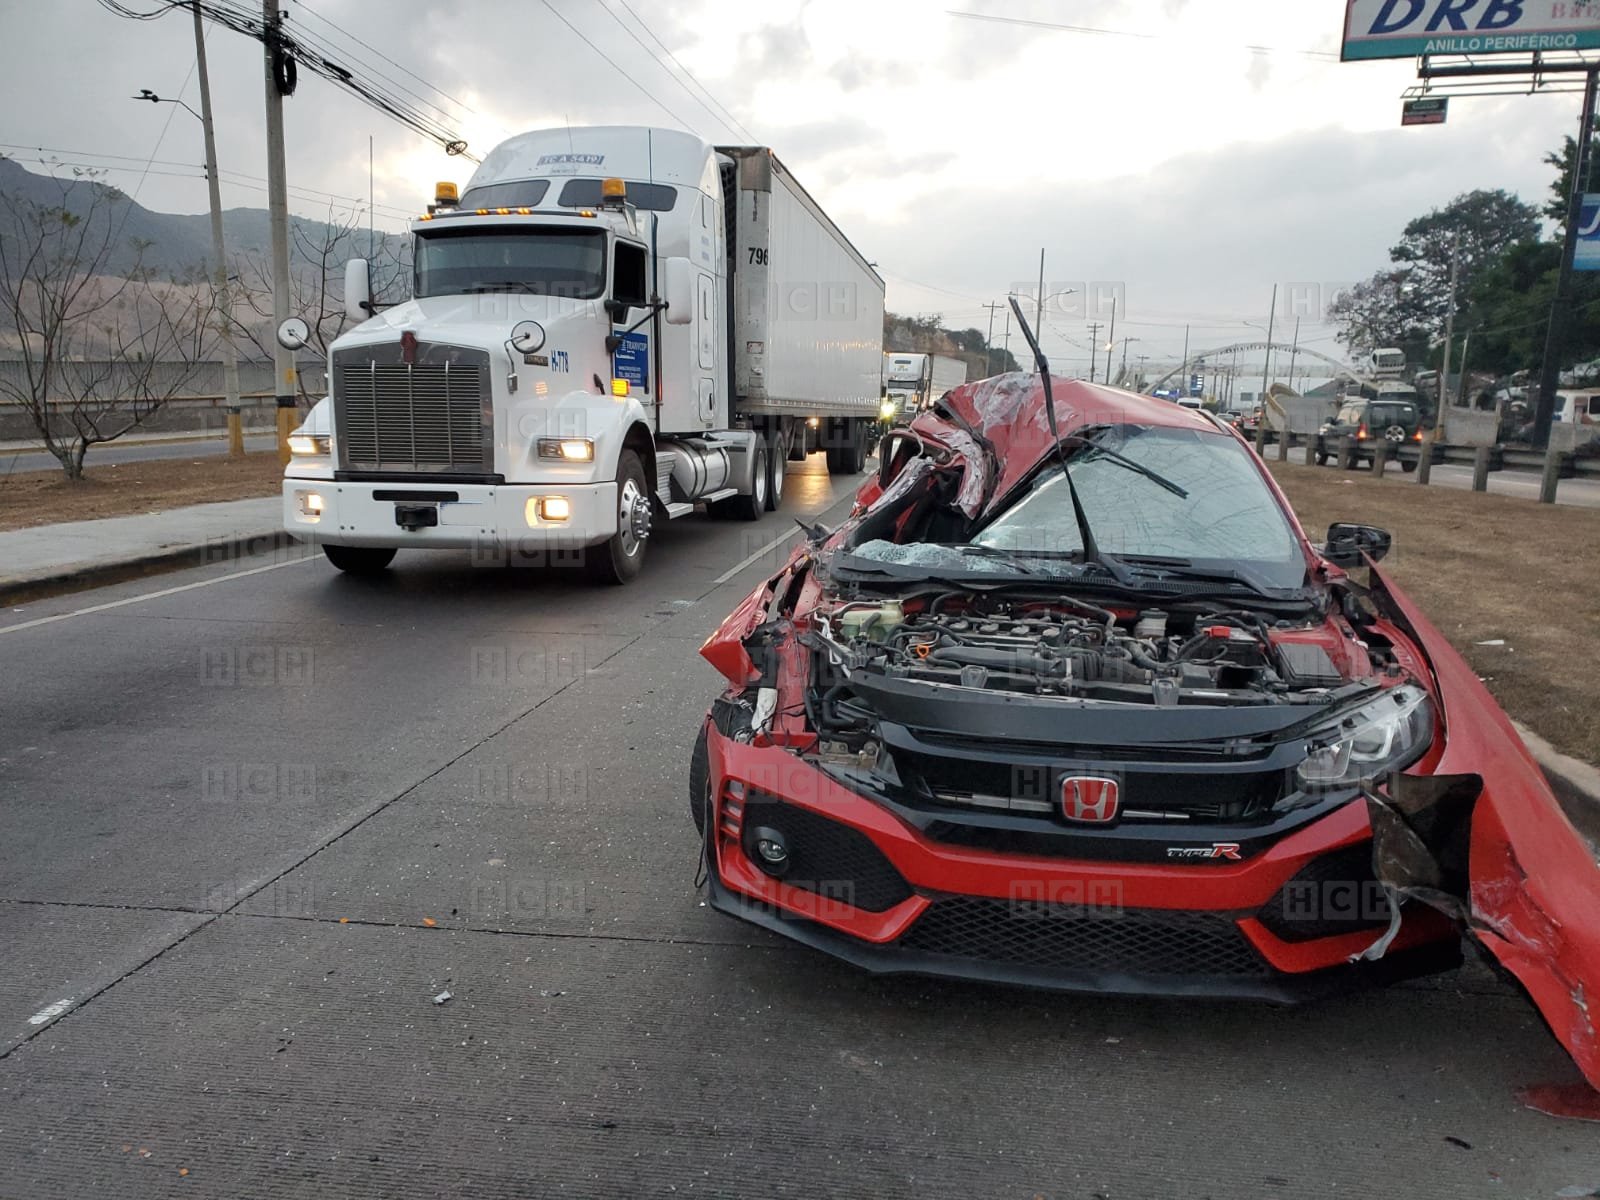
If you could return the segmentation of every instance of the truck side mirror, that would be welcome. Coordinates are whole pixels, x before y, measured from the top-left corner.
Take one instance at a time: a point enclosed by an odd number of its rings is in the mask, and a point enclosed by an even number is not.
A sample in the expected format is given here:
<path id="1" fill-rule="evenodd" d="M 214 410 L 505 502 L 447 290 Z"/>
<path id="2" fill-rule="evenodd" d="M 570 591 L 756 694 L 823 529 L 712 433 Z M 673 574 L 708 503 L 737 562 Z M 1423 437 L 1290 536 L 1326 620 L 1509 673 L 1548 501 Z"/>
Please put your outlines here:
<path id="1" fill-rule="evenodd" d="M 666 303 L 665 319 L 669 325 L 686 325 L 692 322 L 694 315 L 694 284 L 692 264 L 686 257 L 670 257 L 665 261 L 664 280 L 664 296 Z"/>
<path id="2" fill-rule="evenodd" d="M 354 322 L 363 322 L 373 317 L 369 265 L 367 260 L 358 258 L 347 261 L 345 266 L 344 289 L 344 299 L 346 314 Z"/>
<path id="3" fill-rule="evenodd" d="M 1344 568 L 1362 566 L 1364 554 L 1376 562 L 1386 556 L 1392 546 L 1392 536 L 1388 531 L 1368 525 L 1341 522 L 1330 525 L 1322 552 L 1324 558 L 1334 565 Z"/>

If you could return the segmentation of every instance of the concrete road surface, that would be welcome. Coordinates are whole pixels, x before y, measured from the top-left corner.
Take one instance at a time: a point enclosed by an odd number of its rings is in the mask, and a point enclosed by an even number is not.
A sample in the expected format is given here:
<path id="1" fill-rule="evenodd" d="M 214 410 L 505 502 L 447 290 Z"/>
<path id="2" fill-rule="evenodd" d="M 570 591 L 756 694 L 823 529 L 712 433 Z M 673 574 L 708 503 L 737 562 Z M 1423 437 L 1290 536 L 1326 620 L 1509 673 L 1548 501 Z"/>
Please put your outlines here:
<path id="1" fill-rule="evenodd" d="M 1541 1197 L 1600 1181 L 1600 1138 L 1518 1107 L 1517 1086 L 1577 1075 L 1526 999 L 1482 968 L 1300 1009 L 1068 996 L 906 979 L 877 979 L 707 911 L 684 783 L 691 739 L 719 680 L 694 653 L 701 640 L 782 555 L 797 516 L 839 518 L 847 492 L 813 459 L 791 478 L 783 515 L 749 525 L 688 518 L 661 530 L 643 577 L 629 589 L 594 589 L 559 572 L 473 568 L 466 555 L 403 554 L 381 580 L 345 578 L 312 554 L 253 558 L 0 612 L 0 1197 L 738 1196 L 1093 1197 Z"/>
<path id="2" fill-rule="evenodd" d="M 107 465 L 169 459 L 192 459 L 225 455 L 227 451 L 226 437 L 180 441 L 117 441 L 91 447 L 85 459 L 86 466 Z M 0 450 L 0 482 L 6 474 L 59 469 L 59 461 L 46 451 L 15 450 Z M 248 452 L 272 450 L 276 445 L 276 435 L 270 433 L 245 437 L 245 447 Z"/>

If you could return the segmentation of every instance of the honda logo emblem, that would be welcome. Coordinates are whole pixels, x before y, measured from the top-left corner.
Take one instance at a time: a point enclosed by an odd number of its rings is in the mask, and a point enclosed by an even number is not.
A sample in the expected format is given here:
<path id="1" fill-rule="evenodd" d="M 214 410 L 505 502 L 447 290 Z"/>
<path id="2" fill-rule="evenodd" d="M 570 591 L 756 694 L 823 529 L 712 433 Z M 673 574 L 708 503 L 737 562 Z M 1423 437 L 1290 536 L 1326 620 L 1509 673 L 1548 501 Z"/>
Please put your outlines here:
<path id="1" fill-rule="evenodd" d="M 1061 796 L 1062 812 L 1067 820 L 1088 823 L 1108 823 L 1115 820 L 1119 809 L 1119 783 L 1112 778 L 1087 776 L 1070 776 L 1063 779 Z"/>

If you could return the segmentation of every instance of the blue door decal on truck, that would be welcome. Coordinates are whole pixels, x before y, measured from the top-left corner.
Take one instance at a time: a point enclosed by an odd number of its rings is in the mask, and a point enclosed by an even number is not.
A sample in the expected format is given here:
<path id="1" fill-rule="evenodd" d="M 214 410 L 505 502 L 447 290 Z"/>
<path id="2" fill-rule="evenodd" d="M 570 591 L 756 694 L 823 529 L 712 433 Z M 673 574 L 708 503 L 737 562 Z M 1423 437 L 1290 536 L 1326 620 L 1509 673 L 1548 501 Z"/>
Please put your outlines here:
<path id="1" fill-rule="evenodd" d="M 621 342 L 614 354 L 613 365 L 614 377 L 626 380 L 633 387 L 647 389 L 649 373 L 649 338 L 645 333 L 635 331 L 621 334 Z"/>

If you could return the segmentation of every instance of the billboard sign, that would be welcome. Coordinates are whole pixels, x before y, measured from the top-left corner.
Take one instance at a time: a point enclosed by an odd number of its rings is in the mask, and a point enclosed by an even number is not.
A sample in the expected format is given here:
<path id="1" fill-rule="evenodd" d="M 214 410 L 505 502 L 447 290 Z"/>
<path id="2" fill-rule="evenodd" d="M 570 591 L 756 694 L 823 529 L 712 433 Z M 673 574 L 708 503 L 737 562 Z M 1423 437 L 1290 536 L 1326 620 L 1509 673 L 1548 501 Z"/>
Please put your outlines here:
<path id="1" fill-rule="evenodd" d="M 1341 55 L 1343 61 L 1416 57 L 1424 55 L 1478 55 L 1600 49 L 1600 5 L 1590 0 L 1348 0 Z"/>
<path id="2" fill-rule="evenodd" d="M 1588 193 L 1582 196 L 1577 237 L 1572 267 L 1576 271 L 1600 271 L 1600 193 Z"/>

